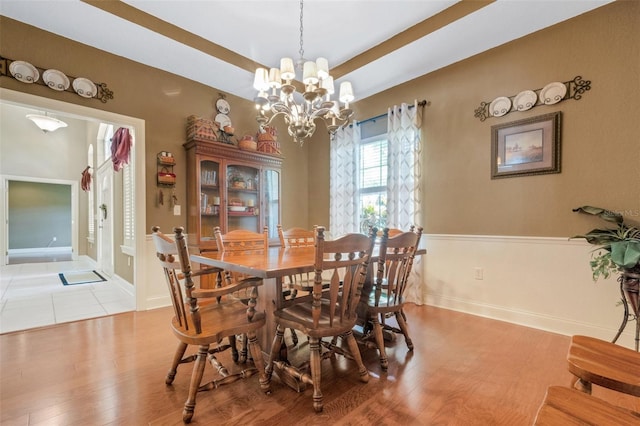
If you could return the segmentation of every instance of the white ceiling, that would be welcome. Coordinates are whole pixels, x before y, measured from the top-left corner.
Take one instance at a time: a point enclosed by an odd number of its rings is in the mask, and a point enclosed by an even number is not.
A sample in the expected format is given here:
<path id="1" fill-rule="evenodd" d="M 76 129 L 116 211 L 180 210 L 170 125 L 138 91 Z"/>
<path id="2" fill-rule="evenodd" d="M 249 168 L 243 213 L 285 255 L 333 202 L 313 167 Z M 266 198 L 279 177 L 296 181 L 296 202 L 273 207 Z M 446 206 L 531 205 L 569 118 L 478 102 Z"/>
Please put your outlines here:
<path id="1" fill-rule="evenodd" d="M 60 0 L 0 0 L 0 14 L 62 36 L 135 61 L 170 72 L 246 99 L 254 99 L 253 71 L 257 63 L 267 67 L 279 66 L 279 59 L 284 56 L 299 58 L 299 0 L 126 0 L 122 1 Z M 332 69 L 339 65 L 337 82 L 352 81 L 357 101 L 453 63 L 604 5 L 614 0 L 500 0 L 496 1 L 416 0 L 305 0 L 304 5 L 304 52 L 306 58 L 327 57 Z M 352 59 L 369 50 L 372 57 L 366 61 Z M 20 57 L 10 59 L 29 61 L 29 52 Z M 417 24 L 415 28 L 394 39 L 393 38 Z M 406 43 L 394 43 L 400 39 L 409 39 Z M 470 13 L 457 11 L 476 8 Z M 221 47 L 232 51 L 219 53 Z M 452 19 L 453 14 L 463 15 Z"/>

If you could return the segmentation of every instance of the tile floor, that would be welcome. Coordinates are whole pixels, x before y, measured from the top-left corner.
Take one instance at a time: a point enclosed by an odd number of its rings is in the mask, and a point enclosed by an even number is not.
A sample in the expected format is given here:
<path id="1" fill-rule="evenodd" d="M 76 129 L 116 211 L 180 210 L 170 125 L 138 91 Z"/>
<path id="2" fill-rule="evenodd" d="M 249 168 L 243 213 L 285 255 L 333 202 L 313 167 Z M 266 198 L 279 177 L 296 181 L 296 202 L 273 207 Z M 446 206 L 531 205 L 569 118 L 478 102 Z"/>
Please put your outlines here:
<path id="1" fill-rule="evenodd" d="M 40 263 L 30 263 L 12 264 L 0 267 L 0 333 L 4 333 L 55 324 L 109 315 L 127 311 L 135 310 L 135 296 L 125 290 L 129 283 L 119 283 L 117 278 L 102 282 L 64 286 L 58 276 L 59 272 L 92 270 L 96 269 L 95 262 L 91 258 L 84 257 L 76 261 L 63 261 Z"/>

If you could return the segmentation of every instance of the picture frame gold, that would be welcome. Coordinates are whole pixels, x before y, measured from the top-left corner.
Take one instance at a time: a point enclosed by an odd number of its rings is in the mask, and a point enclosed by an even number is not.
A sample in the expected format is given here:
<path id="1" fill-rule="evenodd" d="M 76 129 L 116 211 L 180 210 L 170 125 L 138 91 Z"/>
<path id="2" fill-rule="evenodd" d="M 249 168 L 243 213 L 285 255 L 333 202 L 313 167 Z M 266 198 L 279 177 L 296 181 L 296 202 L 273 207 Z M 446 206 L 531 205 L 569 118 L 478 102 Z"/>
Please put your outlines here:
<path id="1" fill-rule="evenodd" d="M 562 112 L 555 112 L 512 122 L 495 125 L 491 127 L 492 138 L 491 153 L 491 179 L 558 173 L 561 171 L 561 124 Z"/>

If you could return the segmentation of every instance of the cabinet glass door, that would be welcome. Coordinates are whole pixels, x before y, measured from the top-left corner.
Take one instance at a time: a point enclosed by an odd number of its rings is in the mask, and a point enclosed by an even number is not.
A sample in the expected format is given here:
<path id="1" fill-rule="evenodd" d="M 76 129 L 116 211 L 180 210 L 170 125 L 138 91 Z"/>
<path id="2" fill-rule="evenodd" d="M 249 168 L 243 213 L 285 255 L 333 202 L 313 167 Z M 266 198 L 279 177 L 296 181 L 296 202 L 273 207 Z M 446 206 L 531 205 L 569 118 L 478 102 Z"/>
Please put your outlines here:
<path id="1" fill-rule="evenodd" d="M 220 180 L 220 163 L 209 160 L 202 160 L 200 164 L 200 241 L 214 241 L 214 236 L 213 229 L 217 226 L 221 226 L 221 216 L 220 207 L 221 203 Z"/>
<path id="2" fill-rule="evenodd" d="M 238 229 L 242 229 L 254 232 L 261 232 L 259 220 L 260 211 L 259 194 L 259 187 L 260 183 L 259 174 L 259 169 L 245 165 L 231 164 L 227 168 L 227 197 L 226 202 L 227 206 L 227 232 Z"/>
<path id="3" fill-rule="evenodd" d="M 269 230 L 269 238 L 271 243 L 278 243 L 277 226 L 280 222 L 280 172 L 278 171 L 268 169 L 264 171 L 264 198 L 263 215 L 265 224 Z"/>

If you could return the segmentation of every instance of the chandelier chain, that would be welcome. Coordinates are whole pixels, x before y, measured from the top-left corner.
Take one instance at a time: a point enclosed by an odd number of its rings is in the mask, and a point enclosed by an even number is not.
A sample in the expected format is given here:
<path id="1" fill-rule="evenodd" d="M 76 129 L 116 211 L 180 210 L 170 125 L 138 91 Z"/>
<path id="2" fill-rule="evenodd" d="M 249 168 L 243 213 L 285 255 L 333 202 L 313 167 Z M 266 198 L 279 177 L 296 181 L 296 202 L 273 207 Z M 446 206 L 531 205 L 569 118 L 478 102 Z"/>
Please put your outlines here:
<path id="1" fill-rule="evenodd" d="M 303 37 L 303 0 L 301 0 L 300 3 L 300 48 L 299 52 L 301 62 L 304 58 Z"/>

